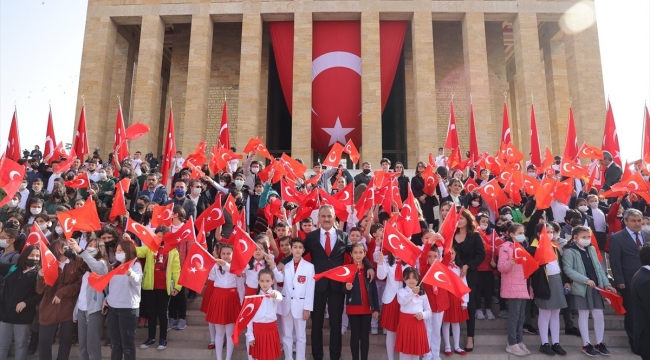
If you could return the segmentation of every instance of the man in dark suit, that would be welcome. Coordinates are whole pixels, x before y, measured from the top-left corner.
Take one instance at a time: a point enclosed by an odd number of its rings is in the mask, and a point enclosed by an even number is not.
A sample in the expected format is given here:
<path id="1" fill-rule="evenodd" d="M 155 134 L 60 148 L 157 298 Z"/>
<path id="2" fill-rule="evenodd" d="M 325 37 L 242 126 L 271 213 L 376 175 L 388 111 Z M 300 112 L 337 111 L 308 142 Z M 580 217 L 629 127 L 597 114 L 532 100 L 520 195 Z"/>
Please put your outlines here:
<path id="1" fill-rule="evenodd" d="M 619 165 L 613 161 L 612 154 L 607 151 L 603 151 L 603 160 L 600 160 L 600 164 L 605 167 L 604 176 L 604 183 L 601 189 L 601 193 L 610 190 L 611 186 L 621 181 L 623 171 Z M 615 198 L 608 198 L 608 203 L 610 204 L 617 199 Z"/>
<path id="2" fill-rule="evenodd" d="M 323 360 L 323 328 L 326 305 L 328 310 L 330 330 L 330 360 L 339 360 L 341 355 L 341 331 L 344 302 L 343 283 L 324 278 L 316 282 L 313 311 L 311 315 L 312 319 L 312 328 L 311 339 L 312 353 L 314 360 Z M 305 251 L 303 255 L 310 253 L 316 274 L 344 265 L 344 253 L 350 253 L 352 244 L 349 239 L 347 233 L 334 228 L 335 216 L 334 208 L 330 205 L 322 205 L 319 211 L 319 224 L 320 228 L 307 234 L 304 241 Z M 364 268 L 372 269 L 372 264 L 364 258 Z M 281 263 L 286 264 L 292 261 L 292 256 L 288 256 Z M 375 274 L 373 270 L 368 270 L 368 276 L 373 280 Z M 278 265 L 278 269 L 282 270 L 283 266 Z"/>
<path id="3" fill-rule="evenodd" d="M 633 330 L 634 344 L 637 354 L 641 356 L 643 360 L 650 360 L 650 342 L 647 341 L 650 339 L 650 244 L 646 243 L 642 248 L 639 256 L 642 266 L 633 277 L 631 284 L 631 290 L 632 308 L 635 315 L 634 319 Z"/>
<path id="4" fill-rule="evenodd" d="M 643 216 L 639 210 L 635 209 L 627 209 L 624 213 L 623 217 L 625 226 L 623 230 L 612 235 L 610 241 L 610 264 L 614 281 L 614 286 L 617 287 L 623 299 L 623 304 L 626 310 L 624 325 L 631 346 L 633 347 L 633 323 L 635 315 L 634 310 L 631 304 L 631 293 L 630 288 L 633 276 L 641 267 L 641 263 L 639 257 L 639 251 L 644 243 L 650 242 L 650 236 L 641 232 Z"/>

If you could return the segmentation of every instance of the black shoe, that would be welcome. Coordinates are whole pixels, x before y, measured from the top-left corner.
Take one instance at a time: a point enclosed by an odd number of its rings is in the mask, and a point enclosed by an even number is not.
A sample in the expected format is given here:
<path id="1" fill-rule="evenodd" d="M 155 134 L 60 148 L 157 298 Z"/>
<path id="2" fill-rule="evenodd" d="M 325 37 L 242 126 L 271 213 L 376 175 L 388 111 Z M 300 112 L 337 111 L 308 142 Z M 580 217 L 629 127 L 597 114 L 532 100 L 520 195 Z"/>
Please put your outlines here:
<path id="1" fill-rule="evenodd" d="M 581 336 L 580 330 L 574 327 L 569 328 L 565 329 L 565 334 L 568 335 Z"/>
<path id="2" fill-rule="evenodd" d="M 33 355 L 36 353 L 38 345 L 39 339 L 39 333 L 37 332 L 31 332 L 31 336 L 30 341 L 28 347 L 28 353 L 29 355 Z"/>
<path id="3" fill-rule="evenodd" d="M 528 324 L 524 324 L 523 327 L 523 332 L 528 333 L 526 334 L 537 335 L 538 333 L 537 331 L 532 325 Z"/>
<path id="4" fill-rule="evenodd" d="M 595 349 L 599 351 L 601 355 L 609 356 L 611 354 L 606 347 L 604 343 L 600 343 L 595 345 Z"/>
<path id="5" fill-rule="evenodd" d="M 189 293 L 187 297 L 187 300 L 194 300 L 198 297 L 197 296 L 196 292 L 193 292 L 193 291 Z"/>
<path id="6" fill-rule="evenodd" d="M 145 349 L 155 344 L 155 339 L 154 339 L 148 338 L 150 339 L 144 340 L 146 341 L 142 344 L 140 346 L 141 349 Z"/>
<path id="7" fill-rule="evenodd" d="M 539 351 L 544 354 L 551 356 L 555 356 L 555 352 L 554 352 L 548 342 L 544 344 L 540 345 Z"/>
<path id="8" fill-rule="evenodd" d="M 594 349 L 594 348 L 591 344 L 587 344 L 587 345 L 582 347 L 582 352 L 588 356 L 592 357 L 597 356 L 601 353 Z"/>
<path id="9" fill-rule="evenodd" d="M 552 345 L 551 348 L 555 353 L 562 356 L 566 356 L 567 354 L 567 352 L 561 347 L 559 343 L 556 343 Z"/>

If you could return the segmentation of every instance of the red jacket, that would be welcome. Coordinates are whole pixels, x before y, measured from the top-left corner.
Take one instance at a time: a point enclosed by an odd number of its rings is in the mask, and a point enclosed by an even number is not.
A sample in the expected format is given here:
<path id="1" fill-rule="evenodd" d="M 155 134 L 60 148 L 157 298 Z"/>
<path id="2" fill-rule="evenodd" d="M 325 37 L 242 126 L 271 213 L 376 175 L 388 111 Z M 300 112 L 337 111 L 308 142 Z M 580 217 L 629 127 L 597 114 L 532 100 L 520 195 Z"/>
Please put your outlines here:
<path id="1" fill-rule="evenodd" d="M 615 233 L 623 230 L 622 220 L 616 216 L 621 205 L 615 201 L 610 207 L 609 211 L 606 216 L 606 221 L 609 228 L 609 232 L 606 244 L 604 250 L 605 252 L 609 253 L 609 248 L 610 236 Z"/>

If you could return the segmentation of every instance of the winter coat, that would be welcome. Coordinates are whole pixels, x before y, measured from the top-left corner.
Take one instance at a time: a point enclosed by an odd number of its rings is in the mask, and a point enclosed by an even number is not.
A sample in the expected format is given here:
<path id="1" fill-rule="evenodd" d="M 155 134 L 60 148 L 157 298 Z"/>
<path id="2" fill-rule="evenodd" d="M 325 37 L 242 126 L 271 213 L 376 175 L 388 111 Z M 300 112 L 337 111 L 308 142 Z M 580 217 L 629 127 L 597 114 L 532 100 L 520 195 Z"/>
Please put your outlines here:
<path id="1" fill-rule="evenodd" d="M 511 265 L 510 260 L 513 256 L 515 246 L 513 242 L 507 240 L 499 249 L 499 254 L 498 269 L 501 273 L 501 287 L 500 294 L 502 298 L 527 299 L 532 299 L 532 289 L 529 289 L 528 282 L 524 277 L 523 265 L 519 264 Z"/>
<path id="2" fill-rule="evenodd" d="M 579 250 L 576 244 L 572 244 L 565 247 L 564 251 L 563 260 L 564 265 L 563 269 L 567 276 L 572 280 L 571 293 L 573 295 L 585 297 L 587 287 L 586 283 L 589 279 L 586 274 L 585 267 Z M 610 286 L 610 283 L 605 273 L 602 269 L 595 250 L 594 246 L 588 246 L 584 249 L 587 251 L 597 275 L 598 280 L 595 286 L 603 287 Z"/>
<path id="3" fill-rule="evenodd" d="M 76 257 L 66 264 L 63 269 L 58 269 L 59 274 L 57 280 L 53 286 L 46 285 L 43 277 L 38 276 L 36 292 L 43 295 L 40 305 L 39 312 L 39 323 L 42 325 L 51 325 L 73 320 L 73 312 L 76 305 L 81 285 L 84 272 L 82 267 L 83 262 L 80 258 Z M 61 300 L 59 304 L 53 304 L 53 300 L 55 296 Z"/>

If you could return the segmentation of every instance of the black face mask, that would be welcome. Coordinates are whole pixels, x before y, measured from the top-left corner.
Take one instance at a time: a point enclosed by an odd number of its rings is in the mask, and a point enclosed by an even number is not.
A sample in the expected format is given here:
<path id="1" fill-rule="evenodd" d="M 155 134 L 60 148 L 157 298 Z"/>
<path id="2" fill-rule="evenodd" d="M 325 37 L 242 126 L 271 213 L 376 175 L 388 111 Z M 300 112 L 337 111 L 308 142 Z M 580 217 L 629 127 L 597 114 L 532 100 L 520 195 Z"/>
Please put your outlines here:
<path id="1" fill-rule="evenodd" d="M 235 204 L 236 204 L 238 208 L 240 208 L 244 205 L 243 203 L 243 199 L 239 198 L 237 198 L 235 202 Z"/>
<path id="2" fill-rule="evenodd" d="M 26 259 L 25 261 L 25 265 L 28 267 L 33 267 L 39 264 L 40 262 L 40 260 L 34 259 Z"/>
<path id="3" fill-rule="evenodd" d="M 64 251 L 63 255 L 66 257 L 70 259 L 74 259 L 76 257 L 76 253 L 73 250 L 66 246 L 65 248 L 64 246 Z"/>
<path id="4" fill-rule="evenodd" d="M 367 175 L 368 174 L 372 171 L 369 169 L 363 169 L 362 172 Z"/>
<path id="5" fill-rule="evenodd" d="M 152 211 L 145 211 L 143 215 L 148 217 L 151 218 L 152 216 Z"/>
<path id="6" fill-rule="evenodd" d="M 136 210 L 141 211 L 143 208 L 144 210 L 145 205 L 143 204 L 137 203 L 135 206 L 135 208 Z"/>
<path id="7" fill-rule="evenodd" d="M 35 170 L 38 169 L 38 165 L 31 165 L 31 168 Z"/>

